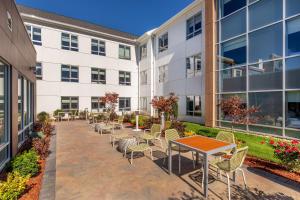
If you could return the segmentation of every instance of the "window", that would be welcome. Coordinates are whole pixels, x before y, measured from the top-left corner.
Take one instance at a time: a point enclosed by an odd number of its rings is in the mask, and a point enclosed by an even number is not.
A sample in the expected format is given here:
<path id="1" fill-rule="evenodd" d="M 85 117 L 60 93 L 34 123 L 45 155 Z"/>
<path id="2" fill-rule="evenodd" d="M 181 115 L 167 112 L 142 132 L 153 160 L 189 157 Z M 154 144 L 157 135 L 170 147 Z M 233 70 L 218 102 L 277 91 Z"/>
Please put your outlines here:
<path id="1" fill-rule="evenodd" d="M 141 46 L 140 49 L 140 57 L 141 59 L 147 57 L 147 44 L 145 44 Z"/>
<path id="2" fill-rule="evenodd" d="M 168 80 L 168 66 L 166 65 L 162 66 L 160 66 L 159 69 L 159 81 L 160 83 L 167 82 Z"/>
<path id="3" fill-rule="evenodd" d="M 119 71 L 119 84 L 122 85 L 131 85 L 131 73 L 129 72 L 123 71 Z"/>
<path id="4" fill-rule="evenodd" d="M 186 39 L 189 39 L 195 36 L 200 34 L 201 32 L 202 34 L 202 16 L 201 12 L 197 14 L 187 20 L 186 25 Z"/>
<path id="5" fill-rule="evenodd" d="M 92 39 L 91 40 L 91 53 L 97 55 L 105 56 L 106 55 L 105 42 L 100 40 Z"/>
<path id="6" fill-rule="evenodd" d="M 163 34 L 163 35 L 159 37 L 158 42 L 159 40 L 159 52 L 162 52 L 168 49 L 168 33 L 167 33 Z"/>
<path id="7" fill-rule="evenodd" d="M 38 62 L 36 63 L 35 74 L 37 79 L 42 80 L 42 63 Z"/>
<path id="8" fill-rule="evenodd" d="M 221 4 L 222 17 L 230 14 L 231 13 L 232 13 L 240 9 L 245 6 L 246 6 L 246 0 L 220 0 Z"/>
<path id="9" fill-rule="evenodd" d="M 239 12 L 227 17 L 226 18 L 221 20 L 221 27 L 222 31 L 221 38 L 222 41 L 242 34 L 246 32 L 246 9 L 241 10 L 243 11 L 239 11 Z"/>
<path id="10" fill-rule="evenodd" d="M 78 110 L 79 108 L 79 98 L 77 97 L 61 97 L 61 109 L 65 111 L 65 112 L 69 112 L 74 110 Z"/>
<path id="11" fill-rule="evenodd" d="M 277 21 L 281 19 L 282 17 L 282 0 L 262 0 L 258 2 L 249 6 L 249 22 L 250 30 L 252 30 Z"/>
<path id="12" fill-rule="evenodd" d="M 300 75 L 300 57 L 293 57 L 295 58 L 290 58 L 286 59 L 286 88 L 289 89 L 300 89 L 300 83 L 299 79 Z"/>
<path id="13" fill-rule="evenodd" d="M 140 79 L 141 85 L 146 85 L 147 83 L 147 70 L 143 71 L 141 71 L 140 74 Z"/>
<path id="14" fill-rule="evenodd" d="M 287 21 L 286 36 L 286 51 L 287 55 L 295 55 L 300 54 L 300 17 L 296 18 L 292 19 L 294 20 Z"/>
<path id="15" fill-rule="evenodd" d="M 186 58 L 186 77 L 191 77 L 200 75 L 201 69 L 201 54 L 197 54 L 197 55 Z"/>
<path id="16" fill-rule="evenodd" d="M 105 69 L 95 68 L 91 68 L 91 82 L 93 83 L 97 83 L 106 84 L 106 71 Z"/>
<path id="17" fill-rule="evenodd" d="M 23 82 L 22 78 L 19 74 L 18 79 L 18 131 L 22 130 L 23 126 L 22 122 L 23 116 L 22 112 L 23 110 Z"/>
<path id="18" fill-rule="evenodd" d="M 12 19 L 11 15 L 9 11 L 7 11 L 7 24 L 10 31 L 12 31 Z"/>
<path id="19" fill-rule="evenodd" d="M 252 90 L 263 90 L 278 89 L 282 89 L 282 71 L 283 67 L 282 60 L 277 60 L 279 61 L 272 61 L 253 65 L 249 65 L 249 89 Z"/>
<path id="20" fill-rule="evenodd" d="M 147 111 L 147 97 L 141 97 L 140 100 L 140 109 L 143 111 Z"/>
<path id="21" fill-rule="evenodd" d="M 186 99 L 186 115 L 193 116 L 199 116 L 203 115 L 201 113 L 201 100 L 200 96 L 187 96 Z"/>
<path id="22" fill-rule="evenodd" d="M 119 97 L 119 111 L 131 111 L 131 98 L 129 97 Z"/>
<path id="23" fill-rule="evenodd" d="M 61 68 L 61 81 L 66 82 L 78 82 L 79 80 L 79 70 L 77 66 L 66 65 L 62 65 Z"/>
<path id="24" fill-rule="evenodd" d="M 221 92 L 245 91 L 246 89 L 246 67 L 242 66 L 244 67 L 238 67 L 227 69 L 220 71 L 220 77 L 221 85 L 220 86 Z"/>
<path id="25" fill-rule="evenodd" d="M 286 9 L 287 17 L 290 16 L 294 16 L 292 15 L 299 14 L 300 12 L 300 7 L 299 0 L 286 0 Z"/>
<path id="26" fill-rule="evenodd" d="M 264 60 L 268 60 L 272 59 L 281 58 L 283 49 L 282 44 L 283 31 L 282 30 L 282 23 L 278 23 L 269 27 L 253 32 L 249 34 L 249 62 L 251 63 L 256 62 L 260 62 Z M 258 49 L 258 45 L 259 43 L 259 47 Z"/>
<path id="27" fill-rule="evenodd" d="M 247 58 L 246 49 L 246 38 L 244 37 L 239 37 L 241 38 L 234 39 L 224 43 L 221 46 L 221 56 L 222 54 L 221 69 L 222 69 L 235 66 L 236 65 L 241 65 L 246 63 L 246 56 Z"/>
<path id="28" fill-rule="evenodd" d="M 29 25 L 26 25 L 27 31 L 27 32 L 29 35 L 33 43 L 33 44 L 41 46 L 42 44 L 41 28 Z"/>
<path id="29" fill-rule="evenodd" d="M 120 45 L 119 46 L 119 58 L 121 59 L 125 59 L 130 60 L 131 58 L 131 53 L 130 46 Z"/>
<path id="30" fill-rule="evenodd" d="M 91 97 L 91 106 L 92 112 L 98 112 L 103 111 L 104 108 L 105 110 L 105 103 L 101 102 L 100 97 Z"/>
<path id="31" fill-rule="evenodd" d="M 286 127 L 290 128 L 299 129 L 300 129 L 300 91 L 289 91 L 291 92 L 286 92 Z"/>
<path id="32" fill-rule="evenodd" d="M 282 92 L 259 92 L 255 93 L 249 93 L 249 106 L 256 106 L 260 109 L 258 113 L 254 114 L 255 115 L 259 117 L 257 124 L 261 124 L 265 125 L 282 127 L 283 117 L 282 118 L 283 110 L 282 112 L 283 107 L 282 96 Z"/>
<path id="33" fill-rule="evenodd" d="M 77 51 L 78 51 L 78 37 L 77 35 L 73 35 L 68 33 L 62 33 L 61 36 L 61 48 L 66 50 Z"/>

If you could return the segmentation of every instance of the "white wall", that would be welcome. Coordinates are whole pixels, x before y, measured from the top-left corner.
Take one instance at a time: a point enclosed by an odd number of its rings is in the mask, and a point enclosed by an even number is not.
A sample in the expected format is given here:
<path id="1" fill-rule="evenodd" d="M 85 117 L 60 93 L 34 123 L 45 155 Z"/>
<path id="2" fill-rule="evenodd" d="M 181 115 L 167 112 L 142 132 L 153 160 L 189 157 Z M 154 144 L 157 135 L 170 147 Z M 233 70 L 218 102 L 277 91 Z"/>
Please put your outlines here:
<path id="1" fill-rule="evenodd" d="M 106 41 L 106 56 L 95 55 L 91 54 L 91 40 L 93 37 L 76 33 L 71 33 L 77 35 L 78 35 L 79 51 L 77 52 L 61 49 L 61 32 L 69 32 L 38 25 L 39 24 L 32 24 L 42 29 L 42 46 L 35 46 L 37 53 L 37 61 L 42 63 L 43 69 L 43 80 L 37 80 L 37 112 L 46 111 L 51 112 L 57 109 L 61 108 L 61 96 L 79 96 L 79 109 L 82 110 L 86 108 L 91 109 L 91 96 L 103 96 L 107 92 L 114 92 L 118 93 L 120 97 L 131 97 L 131 106 L 132 110 L 136 110 L 138 105 L 138 68 L 136 60 L 135 46 L 126 44 L 125 45 L 131 46 L 131 60 L 118 59 L 119 46 L 118 42 L 97 38 Z M 77 83 L 61 82 L 61 64 L 66 64 L 79 66 L 79 82 Z M 91 83 L 91 67 L 96 68 L 102 68 L 106 69 L 106 84 L 104 85 Z M 119 85 L 119 70 L 131 72 L 131 86 L 123 86 Z"/>

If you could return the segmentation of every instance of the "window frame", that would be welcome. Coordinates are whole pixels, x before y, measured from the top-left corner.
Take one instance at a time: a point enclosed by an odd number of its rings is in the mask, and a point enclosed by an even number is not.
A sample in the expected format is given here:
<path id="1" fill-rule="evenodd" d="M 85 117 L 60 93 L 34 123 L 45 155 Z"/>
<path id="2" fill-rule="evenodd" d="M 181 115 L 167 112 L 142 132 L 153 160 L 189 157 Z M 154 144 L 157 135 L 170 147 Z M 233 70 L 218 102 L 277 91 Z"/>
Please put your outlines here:
<path id="1" fill-rule="evenodd" d="M 201 97 L 200 95 L 192 96 L 194 95 L 190 95 L 186 96 L 186 115 L 189 116 L 196 117 L 200 117 L 202 116 L 202 112 L 201 105 L 202 107 Z M 189 104 L 188 106 L 189 101 L 187 100 L 190 98 L 192 98 L 193 106 L 193 110 L 189 110 Z M 198 111 L 196 110 L 196 106 L 195 101 L 196 103 L 196 98 L 199 98 L 199 104 L 200 110 Z"/>
<path id="2" fill-rule="evenodd" d="M 197 54 L 190 56 L 186 58 L 186 78 L 190 78 L 198 76 L 201 74 L 202 66 L 202 57 L 200 52 L 199 54 Z M 190 67 L 190 69 L 192 73 L 188 73 L 188 64 Z M 200 63 L 200 69 L 198 69 L 198 63 L 199 65 L 198 60 Z M 193 62 L 191 64 L 191 57 Z"/>
<path id="3" fill-rule="evenodd" d="M 158 50 L 160 54 L 162 52 L 168 50 L 168 45 L 169 41 L 168 36 L 168 32 L 165 33 L 159 36 L 158 41 Z"/>
<path id="4" fill-rule="evenodd" d="M 197 13 L 193 15 L 193 16 L 186 20 L 186 40 L 188 40 L 202 33 L 202 13 L 201 11 Z M 200 14 L 200 28 L 196 30 L 195 31 L 196 24 L 197 26 L 196 20 L 196 16 L 197 18 Z M 193 30 L 190 34 L 189 32 L 189 28 L 191 28 L 192 27 Z M 189 21 L 192 21 L 190 27 L 189 25 Z"/>
<path id="5" fill-rule="evenodd" d="M 91 68 L 91 83 L 102 84 L 106 84 L 106 69 L 100 68 Z M 93 81 L 93 71 L 96 72 L 97 70 L 97 75 L 98 79 L 96 80 L 94 79 Z M 101 77 L 103 74 L 101 74 L 101 72 L 105 72 L 104 73 L 104 80 L 101 80 Z"/>
<path id="6" fill-rule="evenodd" d="M 26 29 L 29 36 L 33 44 L 36 45 L 42 46 L 42 28 L 40 27 L 27 24 L 25 25 L 26 27 Z M 40 30 L 40 40 L 34 40 L 34 29 L 36 29 Z"/>
<path id="7" fill-rule="evenodd" d="M 42 80 L 43 78 L 43 69 L 42 62 L 36 62 L 36 65 L 34 73 L 36 77 L 37 80 Z M 41 73 L 39 74 L 37 73 L 39 68 Z"/>
<path id="8" fill-rule="evenodd" d="M 91 99 L 91 110 L 93 113 L 93 110 L 97 110 L 97 112 L 103 111 L 106 107 L 107 106 L 103 103 L 102 103 L 100 99 L 102 97 L 98 97 L 92 96 Z M 97 103 L 97 108 L 93 108 L 93 103 Z M 94 100 L 97 99 L 97 102 Z"/>
<path id="9" fill-rule="evenodd" d="M 127 111 L 131 111 L 131 97 L 119 97 L 119 111 L 122 112 Z M 121 108 L 120 105 L 120 103 L 121 101 L 125 101 L 124 102 L 125 107 Z M 129 103 L 129 106 L 126 105 Z"/>
<path id="10" fill-rule="evenodd" d="M 119 45 L 119 59 L 131 60 L 131 46 L 120 44 Z M 129 50 L 129 56 L 126 56 L 126 50 Z M 121 55 L 121 49 L 123 49 L 124 55 Z"/>
<path id="11" fill-rule="evenodd" d="M 146 43 L 140 46 L 140 58 L 143 59 L 147 57 L 147 44 Z"/>
<path id="12" fill-rule="evenodd" d="M 127 71 L 119 71 L 119 80 L 119 85 L 127 86 L 131 86 L 131 77 L 131 72 Z M 128 81 L 125 79 L 128 77 L 126 77 L 129 73 L 129 78 L 130 80 Z M 122 78 L 124 78 L 124 82 L 121 82 L 120 78 L 121 79 Z M 121 76 L 123 72 L 123 77 L 121 77 Z"/>
<path id="13" fill-rule="evenodd" d="M 78 52 L 79 50 L 79 44 L 78 35 L 72 34 L 73 33 L 62 32 L 61 35 L 61 49 L 66 50 L 74 51 Z M 71 40 L 74 38 L 76 38 L 76 42 L 75 43 Z M 68 44 L 69 45 L 64 45 L 63 42 L 67 42 Z M 77 44 L 77 46 L 73 46 L 73 44 Z M 65 38 L 65 41 L 62 39 Z M 66 36 L 68 37 L 64 37 L 64 35 Z"/>
<path id="14" fill-rule="evenodd" d="M 95 55 L 106 56 L 106 42 L 103 40 L 96 39 L 92 38 L 91 41 L 91 54 Z M 95 52 L 93 49 L 93 44 L 98 44 L 95 46 L 97 49 Z M 103 50 L 105 51 L 101 51 L 101 48 L 105 49 Z"/>
<path id="15" fill-rule="evenodd" d="M 70 65 L 62 64 L 61 67 L 61 82 L 67 82 L 78 83 L 79 81 L 79 68 L 78 66 Z M 63 68 L 68 68 L 69 70 L 69 77 L 63 77 Z M 73 78 L 72 75 L 72 69 L 77 69 L 77 78 Z"/>
<path id="16" fill-rule="evenodd" d="M 159 66 L 159 71 L 158 69 L 159 74 L 158 79 L 159 77 L 159 83 L 164 83 L 168 82 L 168 65 L 161 65 L 163 66 Z"/>
<path id="17" fill-rule="evenodd" d="M 77 110 L 78 112 L 79 108 L 79 97 L 77 96 L 61 96 L 61 110 L 64 110 L 66 112 L 70 112 L 74 110 Z M 69 102 L 67 103 L 69 104 L 68 107 L 70 108 L 66 109 L 63 109 L 63 98 L 68 99 Z M 73 101 L 77 101 L 77 109 L 73 109 L 72 107 L 72 103 L 75 103 L 71 101 L 73 100 Z"/>

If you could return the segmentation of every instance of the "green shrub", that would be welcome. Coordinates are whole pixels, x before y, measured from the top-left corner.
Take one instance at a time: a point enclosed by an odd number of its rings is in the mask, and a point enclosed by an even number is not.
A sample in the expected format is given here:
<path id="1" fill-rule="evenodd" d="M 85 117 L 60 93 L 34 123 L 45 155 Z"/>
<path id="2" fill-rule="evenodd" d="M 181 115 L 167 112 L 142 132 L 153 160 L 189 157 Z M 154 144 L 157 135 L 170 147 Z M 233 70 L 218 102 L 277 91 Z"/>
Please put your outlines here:
<path id="1" fill-rule="evenodd" d="M 54 116 L 58 116 L 59 113 L 64 112 L 62 109 L 58 109 L 54 111 Z"/>
<path id="2" fill-rule="evenodd" d="M 150 117 L 145 115 L 139 115 L 139 126 L 144 126 L 147 121 Z M 134 118 L 129 121 L 134 125 L 136 124 L 136 119 Z"/>
<path id="3" fill-rule="evenodd" d="M 49 114 L 46 112 L 43 111 L 41 112 L 37 115 L 37 120 L 42 123 L 43 123 L 49 119 Z"/>
<path id="4" fill-rule="evenodd" d="M 33 176 L 37 174 L 39 170 L 39 166 L 38 161 L 39 157 L 36 151 L 32 149 L 28 151 L 26 151 L 20 155 L 17 156 L 12 160 L 11 164 L 12 170 L 13 172 L 17 172 L 22 176 L 24 177 L 29 176 L 29 177 Z"/>
<path id="5" fill-rule="evenodd" d="M 6 182 L 1 182 L 0 185 L 0 199 L 3 200 L 15 200 L 23 193 L 26 188 L 26 183 L 29 179 L 29 176 L 24 177 L 22 176 L 17 172 L 12 172 L 14 173 L 9 173 Z"/>

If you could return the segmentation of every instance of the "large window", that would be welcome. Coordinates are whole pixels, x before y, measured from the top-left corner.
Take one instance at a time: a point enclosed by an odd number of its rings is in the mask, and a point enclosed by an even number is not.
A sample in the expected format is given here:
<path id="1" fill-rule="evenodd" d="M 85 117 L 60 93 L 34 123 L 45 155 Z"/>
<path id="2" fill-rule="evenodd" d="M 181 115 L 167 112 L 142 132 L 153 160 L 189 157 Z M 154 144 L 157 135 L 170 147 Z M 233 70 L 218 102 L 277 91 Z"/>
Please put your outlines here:
<path id="1" fill-rule="evenodd" d="M 141 97 L 140 100 L 140 109 L 143 111 L 147 111 L 148 104 L 147 103 L 147 97 Z"/>
<path id="2" fill-rule="evenodd" d="M 158 38 L 158 41 L 159 45 L 158 43 L 159 52 L 162 52 L 168 49 L 168 33 L 166 33 L 162 35 Z"/>
<path id="3" fill-rule="evenodd" d="M 1 149 L 0 154 L 1 154 L 0 159 L 0 166 L 2 167 L 5 163 L 9 157 L 9 151 L 8 153 L 9 145 L 9 125 L 8 121 L 9 119 L 8 98 L 9 94 L 8 83 L 7 67 L 1 62 L 0 63 L 0 145 Z"/>
<path id="4" fill-rule="evenodd" d="M 186 77 L 191 77 L 200 75 L 201 69 L 201 54 L 199 54 L 186 58 Z"/>
<path id="5" fill-rule="evenodd" d="M 147 70 L 143 70 L 145 71 L 141 71 L 140 74 L 140 81 L 141 85 L 146 85 L 147 83 Z"/>
<path id="6" fill-rule="evenodd" d="M 65 111 L 65 112 L 69 112 L 74 110 L 78 110 L 79 108 L 79 98 L 77 97 L 61 97 L 61 109 Z"/>
<path id="7" fill-rule="evenodd" d="M 286 10 L 287 16 L 292 16 L 300 13 L 300 7 L 299 0 L 286 0 Z"/>
<path id="8" fill-rule="evenodd" d="M 243 10 L 230 16 L 226 17 L 226 18 L 221 20 L 222 32 L 221 38 L 222 40 L 226 40 L 235 36 L 241 35 L 242 34 L 246 32 L 246 11 L 244 8 Z"/>
<path id="9" fill-rule="evenodd" d="M 201 97 L 199 96 L 187 96 L 186 99 L 186 115 L 195 116 L 201 116 Z"/>
<path id="10" fill-rule="evenodd" d="M 256 3 L 249 6 L 249 22 L 250 30 L 255 29 L 279 20 L 282 18 L 282 0 L 260 0 L 260 1 Z"/>
<path id="11" fill-rule="evenodd" d="M 286 93 L 286 127 L 296 129 L 300 129 L 300 91 L 291 91 Z M 300 133 L 299 131 L 299 136 L 297 137 L 300 137 Z"/>
<path id="12" fill-rule="evenodd" d="M 246 6 L 246 0 L 220 0 L 221 8 L 221 13 L 222 11 L 221 15 L 222 17 L 230 14 L 240 9 L 245 6 Z"/>
<path id="13" fill-rule="evenodd" d="M 231 92 L 246 91 L 246 67 L 235 67 L 237 68 L 232 68 L 220 71 L 220 91 L 223 92 Z"/>
<path id="14" fill-rule="evenodd" d="M 286 54 L 290 56 L 291 55 L 295 55 L 300 54 L 300 17 L 296 18 L 292 19 L 294 20 L 287 21 L 286 36 Z M 300 5 L 300 2 L 299 3 Z"/>
<path id="15" fill-rule="evenodd" d="M 42 63 L 41 62 L 37 62 L 36 65 L 35 71 L 36 79 L 41 80 L 42 80 Z"/>
<path id="16" fill-rule="evenodd" d="M 79 70 L 77 66 L 66 65 L 62 65 L 61 68 L 61 81 L 66 82 L 78 82 L 79 80 Z"/>
<path id="17" fill-rule="evenodd" d="M 105 42 L 100 40 L 95 39 L 91 39 L 91 53 L 97 55 L 105 56 L 106 55 Z"/>
<path id="18" fill-rule="evenodd" d="M 264 60 L 268 60 L 272 59 L 281 58 L 282 56 L 283 49 L 282 40 L 283 35 L 282 30 L 282 23 L 279 23 L 272 26 L 265 28 L 259 30 L 249 34 L 249 62 L 251 63 L 256 62 L 260 62 Z M 258 49 L 258 45 L 259 43 L 259 47 Z"/>
<path id="19" fill-rule="evenodd" d="M 41 28 L 29 25 L 26 25 L 26 28 L 29 35 L 33 43 L 33 44 L 38 45 L 40 45 L 41 47 L 42 43 Z"/>
<path id="20" fill-rule="evenodd" d="M 140 57 L 141 59 L 147 57 L 147 44 L 144 44 L 140 46 Z"/>
<path id="21" fill-rule="evenodd" d="M 91 106 L 92 112 L 99 112 L 103 111 L 104 108 L 105 110 L 105 103 L 103 103 L 100 99 L 100 97 L 91 97 Z"/>
<path id="22" fill-rule="evenodd" d="M 119 84 L 122 85 L 131 85 L 131 73 L 129 72 L 123 71 L 119 71 Z"/>
<path id="23" fill-rule="evenodd" d="M 19 75 L 18 78 L 18 131 L 22 130 L 23 126 L 22 122 L 23 116 L 23 88 L 22 90 L 23 86 L 22 76 Z"/>
<path id="24" fill-rule="evenodd" d="M 131 111 L 131 98 L 129 97 L 119 97 L 119 111 Z"/>
<path id="25" fill-rule="evenodd" d="M 300 74 L 300 57 L 293 57 L 295 58 L 290 58 L 286 60 L 286 88 L 289 89 L 300 89 L 300 80 L 299 82 Z"/>
<path id="26" fill-rule="evenodd" d="M 130 60 L 131 58 L 131 51 L 130 46 L 123 45 L 119 45 L 119 58 L 121 59 L 125 59 Z"/>
<path id="27" fill-rule="evenodd" d="M 164 66 L 160 66 L 159 69 L 159 82 L 162 83 L 167 82 L 168 80 L 168 66 L 166 65 L 162 65 Z"/>
<path id="28" fill-rule="evenodd" d="M 279 61 L 272 61 L 253 65 L 249 65 L 249 89 L 252 90 L 261 90 L 278 89 L 282 89 L 282 69 L 283 67 L 282 60 L 277 60 Z"/>
<path id="29" fill-rule="evenodd" d="M 221 69 L 227 68 L 230 67 L 237 65 L 241 65 L 246 63 L 247 54 L 246 51 L 246 39 L 245 37 L 241 37 L 224 43 L 221 45 L 221 65 L 222 63 Z"/>
<path id="30" fill-rule="evenodd" d="M 91 68 L 91 82 L 93 83 L 97 83 L 106 84 L 106 71 L 105 69 L 95 68 Z"/>
<path id="31" fill-rule="evenodd" d="M 62 49 L 74 51 L 78 51 L 78 36 L 76 35 L 71 34 L 67 33 L 62 33 L 61 36 L 61 47 Z"/>
<path id="32" fill-rule="evenodd" d="M 200 34 L 201 32 L 202 34 L 202 15 L 201 13 L 202 12 L 198 13 L 192 17 L 187 20 L 186 25 L 186 39 L 189 39 L 195 36 Z"/>

